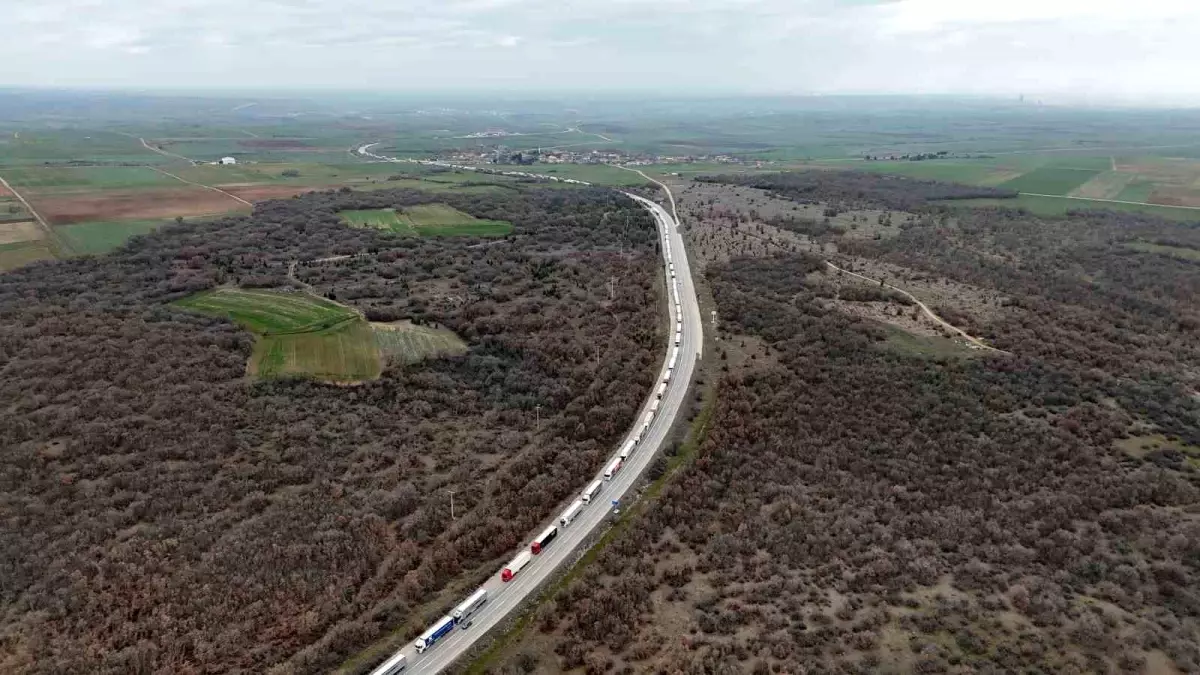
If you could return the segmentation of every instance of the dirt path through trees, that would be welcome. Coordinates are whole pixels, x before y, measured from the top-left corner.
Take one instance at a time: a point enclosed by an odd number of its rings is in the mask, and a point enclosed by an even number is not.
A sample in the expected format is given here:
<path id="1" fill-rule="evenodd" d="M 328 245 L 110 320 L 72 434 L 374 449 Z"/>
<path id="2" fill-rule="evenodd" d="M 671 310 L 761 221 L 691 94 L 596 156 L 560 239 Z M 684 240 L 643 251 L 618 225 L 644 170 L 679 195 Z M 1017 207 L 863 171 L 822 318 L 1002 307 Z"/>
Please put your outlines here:
<path id="1" fill-rule="evenodd" d="M 995 352 L 1009 354 L 1010 353 L 988 345 L 981 340 L 970 335 L 961 329 L 949 323 L 933 312 L 930 308 L 908 291 L 882 281 L 870 278 L 839 267 L 828 261 L 824 261 L 826 265 L 835 270 L 898 292 L 909 298 L 934 322 L 955 333 L 972 344 L 979 348 Z"/>

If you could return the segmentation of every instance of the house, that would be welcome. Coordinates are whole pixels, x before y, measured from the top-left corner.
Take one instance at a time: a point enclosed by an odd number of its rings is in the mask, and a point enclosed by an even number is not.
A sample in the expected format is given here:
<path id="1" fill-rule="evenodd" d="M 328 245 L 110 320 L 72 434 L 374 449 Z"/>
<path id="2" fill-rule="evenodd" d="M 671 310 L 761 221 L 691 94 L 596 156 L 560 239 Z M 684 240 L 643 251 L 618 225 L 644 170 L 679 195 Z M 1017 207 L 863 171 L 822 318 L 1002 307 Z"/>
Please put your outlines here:
<path id="1" fill-rule="evenodd" d="M 237 162 L 234 157 L 224 157 L 220 159 L 220 165 L 235 165 Z"/>

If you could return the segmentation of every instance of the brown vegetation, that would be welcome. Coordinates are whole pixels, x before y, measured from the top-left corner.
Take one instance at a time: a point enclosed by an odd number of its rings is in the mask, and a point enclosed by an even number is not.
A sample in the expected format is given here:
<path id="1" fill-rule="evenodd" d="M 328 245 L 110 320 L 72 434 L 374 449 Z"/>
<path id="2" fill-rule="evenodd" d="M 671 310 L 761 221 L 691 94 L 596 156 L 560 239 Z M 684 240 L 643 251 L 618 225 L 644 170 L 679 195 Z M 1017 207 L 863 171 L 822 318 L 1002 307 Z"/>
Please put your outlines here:
<path id="1" fill-rule="evenodd" d="M 999 209 L 942 220 L 937 212 L 921 212 L 896 238 L 838 243 L 844 251 L 944 277 L 1002 296 L 1019 311 L 978 317 L 979 329 L 1016 356 L 983 354 L 968 360 L 908 356 L 879 346 L 887 334 L 877 325 L 825 304 L 820 259 L 803 253 L 736 260 L 707 270 L 721 316 L 723 343 L 751 336 L 765 343 L 773 358 L 722 379 L 716 411 L 698 457 L 666 490 L 644 519 L 537 614 L 542 655 L 522 647 L 501 672 L 554 672 L 579 667 L 591 672 L 1126 672 L 1200 671 L 1200 471 L 1188 454 L 1200 439 L 1200 315 L 1200 264 L 1128 249 L 1124 242 L 1137 237 L 1197 245 L 1197 228 L 1129 214 L 1082 213 L 1057 221 Z M 1121 447 L 1129 435 L 1162 439 L 1136 457 Z"/>
<path id="2" fill-rule="evenodd" d="M 631 420 L 655 376 L 662 339 L 656 335 L 656 229 L 645 211 L 613 191 L 523 189 L 485 196 L 437 196 L 402 189 L 361 194 L 343 190 L 260 204 L 252 216 L 170 225 L 107 256 L 32 266 L 0 277 L 0 512 L 6 515 L 0 534 L 0 672 L 11 673 L 325 672 L 388 631 L 420 629 L 441 606 L 438 591 L 461 575 L 484 573 L 601 462 Z M 228 321 L 178 310 L 171 301 L 218 284 L 285 287 L 290 260 L 328 260 L 298 267 L 295 274 L 321 293 L 362 310 L 373 321 L 405 321 L 448 328 L 469 343 L 467 354 L 392 366 L 378 379 L 352 388 L 288 379 L 251 384 L 243 376 L 253 337 Z M 402 207 L 439 201 L 478 217 L 509 220 L 516 228 L 507 239 L 396 238 L 342 225 L 339 210 Z M 623 280 L 617 297 L 610 301 L 607 282 L 613 275 Z M 448 521 L 451 490 L 459 520 Z M 605 335 L 596 361 L 596 335 Z"/>

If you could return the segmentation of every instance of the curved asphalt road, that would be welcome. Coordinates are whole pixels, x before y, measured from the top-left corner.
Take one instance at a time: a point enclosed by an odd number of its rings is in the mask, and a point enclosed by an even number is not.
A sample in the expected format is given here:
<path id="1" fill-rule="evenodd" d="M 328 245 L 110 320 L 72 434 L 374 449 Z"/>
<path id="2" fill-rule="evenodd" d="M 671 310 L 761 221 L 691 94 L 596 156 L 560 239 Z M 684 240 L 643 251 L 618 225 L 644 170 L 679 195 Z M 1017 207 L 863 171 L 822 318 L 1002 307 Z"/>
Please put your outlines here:
<path id="1" fill-rule="evenodd" d="M 663 267 L 667 285 L 666 301 L 670 315 L 667 349 L 655 389 L 665 373 L 672 348 L 675 322 L 683 320 L 679 360 L 649 430 L 617 475 L 603 487 L 599 495 L 566 527 L 559 526 L 559 536 L 509 583 L 501 582 L 498 569 L 482 587 L 488 590 L 488 601 L 473 616 L 468 629 L 457 628 L 419 655 L 410 641 L 399 651 L 407 656 L 407 673 L 421 674 L 436 673 L 449 667 L 491 629 L 503 620 L 560 567 L 575 562 L 584 540 L 601 526 L 612 509 L 611 500 L 622 498 L 637 482 L 662 444 L 685 403 L 696 360 L 702 350 L 702 323 L 682 238 L 675 221 L 665 209 L 653 201 L 626 193 L 653 213 L 660 230 L 660 242 L 663 235 L 668 237 L 679 284 L 681 311 L 677 312 L 671 299 L 669 274 L 664 250 Z M 528 550 L 529 541 L 548 525 L 556 523 L 559 516 L 578 496 L 576 492 L 530 534 L 522 550 Z M 653 390 L 640 411 L 634 427 L 621 442 L 631 439 L 640 427 L 654 397 Z M 602 477 L 602 472 L 577 487 L 581 492 L 592 479 Z M 359 149 L 361 154 L 369 154 L 369 145 Z M 617 454 L 620 444 L 612 448 L 612 457 Z"/>

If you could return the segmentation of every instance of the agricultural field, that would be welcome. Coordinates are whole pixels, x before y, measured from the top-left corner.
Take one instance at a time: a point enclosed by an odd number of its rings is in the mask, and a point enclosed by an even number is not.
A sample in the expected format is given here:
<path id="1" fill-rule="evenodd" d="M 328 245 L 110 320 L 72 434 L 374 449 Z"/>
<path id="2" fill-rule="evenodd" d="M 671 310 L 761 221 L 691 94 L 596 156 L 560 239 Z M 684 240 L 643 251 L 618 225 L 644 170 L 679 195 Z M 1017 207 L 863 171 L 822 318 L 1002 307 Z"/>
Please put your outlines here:
<path id="1" fill-rule="evenodd" d="M 55 231 L 72 254 L 81 255 L 106 253 L 118 247 L 136 235 L 148 234 L 169 221 L 168 220 L 137 220 L 88 222 L 65 225 L 56 227 Z"/>
<path id="2" fill-rule="evenodd" d="M 427 204 L 405 207 L 401 210 L 391 209 L 355 210 L 341 212 L 342 217 L 353 227 L 368 227 L 406 235 L 419 236 L 504 236 L 513 230 L 510 222 L 479 219 L 444 204 Z"/>
<path id="3" fill-rule="evenodd" d="M 381 360 L 375 340 L 375 331 L 358 317 L 328 329 L 290 334 L 261 336 L 256 344 L 247 369 L 248 375 L 259 378 L 290 377 L 308 377 L 337 382 L 359 382 L 377 378 L 381 371 Z"/>
<path id="4" fill-rule="evenodd" d="M 51 260 L 56 258 L 54 251 L 42 241 L 25 241 L 27 242 L 0 244 L 0 272 L 8 271 L 36 261 Z"/>
<path id="5" fill-rule="evenodd" d="M 303 293 L 283 293 L 276 291 L 221 288 L 194 295 L 176 302 L 178 306 L 213 316 L 221 316 L 234 321 L 252 332 L 261 335 L 273 335 L 311 332 L 326 329 L 353 319 L 359 316 L 350 309 L 327 300 Z"/>
<path id="6" fill-rule="evenodd" d="M 134 188 L 148 188 L 179 185 L 179 181 L 147 166 L 87 166 L 83 167 L 22 167 L 4 170 L 3 175 L 12 185 L 23 192 L 27 189 L 38 194 L 45 194 L 51 191 L 60 192 L 87 190 Z"/>
<path id="7" fill-rule="evenodd" d="M 383 359 L 389 363 L 415 363 L 430 357 L 461 354 L 467 352 L 467 345 L 450 330 L 417 325 L 407 321 L 389 323 L 371 323 L 376 343 Z"/>
<path id="8" fill-rule="evenodd" d="M 1130 242 L 1127 247 L 1134 250 L 1164 255 L 1188 261 L 1200 262 L 1200 249 L 1180 246 L 1176 246 L 1157 244 L 1149 242 Z"/>
<path id="9" fill-rule="evenodd" d="M 1090 169 L 1071 168 L 1063 167 L 1043 167 L 1031 171 L 1000 184 L 999 187 L 1010 189 L 1014 191 L 1046 195 L 1067 195 L 1097 176 L 1100 172 Z"/>

